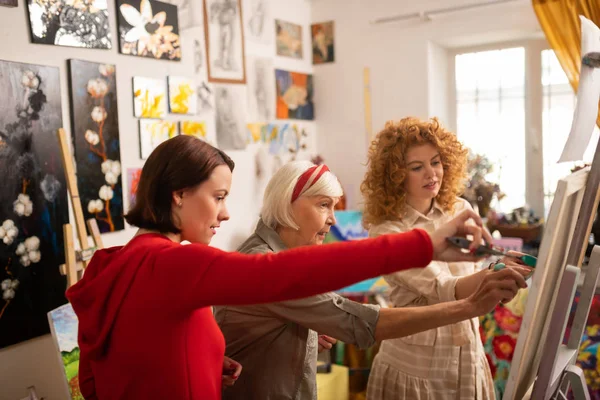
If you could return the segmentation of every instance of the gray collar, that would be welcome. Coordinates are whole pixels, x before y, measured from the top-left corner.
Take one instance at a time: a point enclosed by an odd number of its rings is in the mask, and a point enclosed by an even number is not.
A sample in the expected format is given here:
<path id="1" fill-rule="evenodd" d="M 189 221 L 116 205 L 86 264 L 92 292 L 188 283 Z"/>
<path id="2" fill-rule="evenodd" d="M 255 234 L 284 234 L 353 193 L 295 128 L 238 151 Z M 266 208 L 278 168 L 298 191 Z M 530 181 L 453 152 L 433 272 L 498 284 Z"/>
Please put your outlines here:
<path id="1" fill-rule="evenodd" d="M 259 237 L 276 253 L 287 249 L 287 248 L 276 231 L 265 224 L 262 219 L 260 219 L 255 230 L 255 234 Z"/>

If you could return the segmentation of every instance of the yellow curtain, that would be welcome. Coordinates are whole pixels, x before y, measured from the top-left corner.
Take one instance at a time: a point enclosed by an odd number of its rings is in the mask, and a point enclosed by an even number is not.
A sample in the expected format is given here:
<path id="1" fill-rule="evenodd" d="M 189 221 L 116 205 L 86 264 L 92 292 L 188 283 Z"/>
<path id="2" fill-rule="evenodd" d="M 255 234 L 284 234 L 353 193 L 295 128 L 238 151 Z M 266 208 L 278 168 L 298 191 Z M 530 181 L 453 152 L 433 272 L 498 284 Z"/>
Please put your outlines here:
<path id="1" fill-rule="evenodd" d="M 579 80 L 581 59 L 581 31 L 579 15 L 583 15 L 600 27 L 600 0 L 532 0 L 535 13 L 549 43 L 555 53 L 573 88 L 577 92 Z M 597 123 L 600 127 L 600 114 L 597 118 Z"/>

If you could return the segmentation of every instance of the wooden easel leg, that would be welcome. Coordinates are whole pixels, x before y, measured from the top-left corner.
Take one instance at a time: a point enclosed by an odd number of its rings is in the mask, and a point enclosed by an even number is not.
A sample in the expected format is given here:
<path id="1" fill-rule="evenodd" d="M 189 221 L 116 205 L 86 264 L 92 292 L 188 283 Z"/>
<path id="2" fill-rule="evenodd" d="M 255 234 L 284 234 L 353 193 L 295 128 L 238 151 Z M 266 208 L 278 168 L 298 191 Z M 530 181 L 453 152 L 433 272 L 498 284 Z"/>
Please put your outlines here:
<path id="1" fill-rule="evenodd" d="M 91 218 L 86 221 L 87 225 L 88 228 L 91 233 L 96 249 L 100 249 L 104 248 L 102 241 L 101 236 L 96 219 Z"/>
<path id="2" fill-rule="evenodd" d="M 63 227 L 64 245 L 65 261 L 67 281 L 67 289 L 78 281 L 78 277 L 76 255 L 74 246 L 73 241 L 73 232 L 71 224 L 64 224 Z"/>

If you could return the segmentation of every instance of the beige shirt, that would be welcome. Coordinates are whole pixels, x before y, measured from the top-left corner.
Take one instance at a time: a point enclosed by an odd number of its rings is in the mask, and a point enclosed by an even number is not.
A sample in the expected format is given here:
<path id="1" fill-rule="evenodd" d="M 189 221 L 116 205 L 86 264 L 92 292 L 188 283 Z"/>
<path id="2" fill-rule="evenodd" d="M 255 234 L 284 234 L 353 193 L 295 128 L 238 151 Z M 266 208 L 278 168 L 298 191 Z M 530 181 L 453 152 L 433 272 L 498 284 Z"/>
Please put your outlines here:
<path id="1" fill-rule="evenodd" d="M 316 400 L 316 370 L 318 343 L 318 332 L 364 348 L 375 344 L 374 332 L 379 316 L 379 306 L 359 304 L 331 292 L 303 299 L 276 303 L 240 307 L 226 306 L 215 307 L 215 317 L 226 340 L 226 355 L 242 364 L 243 370 L 238 380 L 233 387 L 224 389 L 223 400 Z M 259 221 L 255 233 L 242 244 L 238 251 L 250 254 L 278 252 L 286 248 L 279 236 L 275 231 Z"/>
<path id="2" fill-rule="evenodd" d="M 368 400 L 421 398 L 428 399 L 495 399 L 493 382 L 479 334 L 479 320 L 476 318 L 397 339 L 383 341 L 380 351 L 375 359 L 369 382 Z M 395 273 L 384 277 L 391 287 L 390 301 L 394 307 L 422 306 L 455 300 L 455 286 L 459 277 L 476 273 L 476 265 L 470 262 L 450 263 L 434 261 L 424 269 L 413 269 Z M 369 236 L 374 237 L 389 233 L 404 232 L 414 228 L 422 228 L 431 233 L 452 218 L 436 202 L 426 216 L 408 206 L 406 216 L 400 221 L 387 221 L 370 229 Z M 471 207 L 464 199 L 458 199 L 454 214 Z"/>

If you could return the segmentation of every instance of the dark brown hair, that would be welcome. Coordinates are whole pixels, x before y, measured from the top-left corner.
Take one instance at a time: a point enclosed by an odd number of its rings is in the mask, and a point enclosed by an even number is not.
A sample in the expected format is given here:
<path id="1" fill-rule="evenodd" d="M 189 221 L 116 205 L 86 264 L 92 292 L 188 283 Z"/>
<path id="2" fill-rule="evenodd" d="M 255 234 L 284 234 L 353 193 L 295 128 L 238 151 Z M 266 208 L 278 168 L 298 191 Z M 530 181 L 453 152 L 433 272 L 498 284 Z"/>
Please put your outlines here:
<path id="1" fill-rule="evenodd" d="M 167 233 L 179 233 L 180 229 L 173 223 L 171 211 L 172 197 L 173 192 L 183 191 L 194 188 L 208 179 L 215 168 L 220 165 L 227 165 L 233 172 L 234 162 L 224 152 L 193 136 L 181 135 L 168 140 L 159 145 L 151 154 L 143 167 L 136 194 L 136 199 L 132 207 L 125 217 L 128 223 L 137 227 Z"/>

